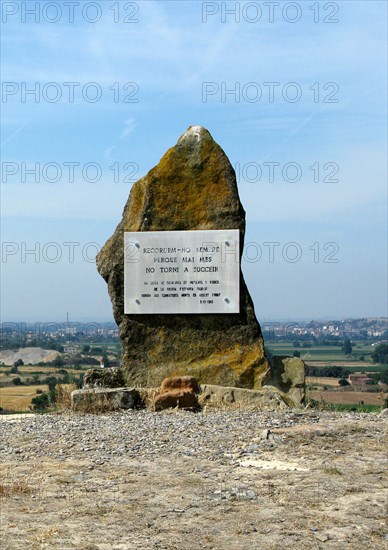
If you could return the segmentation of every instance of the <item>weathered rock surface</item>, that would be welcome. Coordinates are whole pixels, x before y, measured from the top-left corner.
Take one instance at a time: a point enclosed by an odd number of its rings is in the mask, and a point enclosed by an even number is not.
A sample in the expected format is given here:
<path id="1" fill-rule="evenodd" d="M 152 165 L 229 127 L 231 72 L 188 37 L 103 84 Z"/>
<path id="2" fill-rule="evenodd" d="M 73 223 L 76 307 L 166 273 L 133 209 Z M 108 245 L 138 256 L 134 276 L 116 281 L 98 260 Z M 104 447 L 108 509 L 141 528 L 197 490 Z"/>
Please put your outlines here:
<path id="1" fill-rule="evenodd" d="M 164 393 L 167 391 L 176 390 L 189 391 L 193 393 L 200 393 L 201 389 L 197 381 L 194 377 L 188 376 L 183 376 L 179 377 L 172 377 L 164 379 L 162 383 L 160 388 L 159 393 Z"/>
<path id="2" fill-rule="evenodd" d="M 71 393 L 71 404 L 73 412 L 97 412 L 124 409 L 133 409 L 139 406 L 141 401 L 139 392 L 134 388 L 96 388 L 94 389 L 84 389 L 76 390 Z"/>
<path id="3" fill-rule="evenodd" d="M 181 377 L 171 377 L 163 380 L 159 393 L 155 398 L 154 405 L 155 411 L 160 411 L 169 408 L 173 408 L 194 409 L 198 407 L 197 393 L 201 391 L 200 387 L 196 379 L 190 376 L 183 376 Z"/>
<path id="4" fill-rule="evenodd" d="M 271 358 L 271 378 L 268 383 L 278 388 L 283 392 L 287 394 L 287 397 L 292 404 L 297 405 L 304 403 L 305 397 L 305 363 L 301 358 L 294 357 L 275 356 Z"/>
<path id="5" fill-rule="evenodd" d="M 177 389 L 173 390 L 167 391 L 156 396 L 154 404 L 155 411 L 161 411 L 170 408 L 190 409 L 194 409 L 198 407 L 198 402 L 196 394 L 194 392 Z"/>
<path id="6" fill-rule="evenodd" d="M 239 199 L 234 170 L 226 155 L 206 129 L 196 126 L 189 128 L 181 137 L 175 147 L 168 150 L 157 166 L 133 185 L 120 222 L 114 233 L 97 256 L 98 271 L 107 282 L 115 319 L 119 327 L 123 351 L 121 365 L 127 385 L 158 386 L 165 377 L 181 375 L 194 375 L 199 382 L 259 389 L 270 373 L 270 367 L 265 357 L 261 330 L 255 316 L 253 304 L 241 273 L 240 286 L 240 314 L 158 315 L 124 315 L 124 231 L 197 230 L 240 229 L 240 249 L 242 253 L 245 228 L 245 213 Z"/>
<path id="7" fill-rule="evenodd" d="M 96 388 L 100 387 L 107 388 L 117 388 L 125 386 L 124 378 L 121 370 L 116 368 L 107 368 L 105 369 L 99 368 L 95 369 L 91 369 L 87 370 L 84 376 L 83 383 L 83 388 Z"/>
<path id="8" fill-rule="evenodd" d="M 284 410 L 288 409 L 290 404 L 288 398 L 284 393 L 273 387 L 267 386 L 259 390 L 253 390 L 240 388 L 211 385 L 201 385 L 201 404 L 206 405 L 207 403 L 221 405 L 224 403 L 235 403 L 254 408 L 272 410 Z"/>

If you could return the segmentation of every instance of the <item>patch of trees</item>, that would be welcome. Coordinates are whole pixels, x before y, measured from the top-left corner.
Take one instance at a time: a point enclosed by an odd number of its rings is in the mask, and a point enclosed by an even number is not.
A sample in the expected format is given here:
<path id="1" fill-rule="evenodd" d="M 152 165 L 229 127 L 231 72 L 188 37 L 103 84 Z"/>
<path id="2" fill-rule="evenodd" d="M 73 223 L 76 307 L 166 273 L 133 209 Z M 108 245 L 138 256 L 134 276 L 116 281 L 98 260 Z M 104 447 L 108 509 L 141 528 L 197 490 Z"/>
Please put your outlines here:
<path id="1" fill-rule="evenodd" d="M 383 344 L 378 345 L 374 351 L 371 356 L 374 363 L 384 364 L 388 364 L 388 344 L 383 343 Z"/>
<path id="2" fill-rule="evenodd" d="M 76 376 L 69 374 L 65 369 L 61 369 L 57 372 L 62 376 L 56 376 L 50 375 L 41 380 L 38 373 L 34 373 L 32 377 L 28 377 L 23 380 L 19 377 L 14 377 L 11 382 L 15 385 L 35 385 L 40 383 L 47 384 L 50 391 L 54 390 L 57 384 L 66 384 L 73 383 L 77 385 L 78 387 L 82 387 L 82 382 L 83 374 Z"/>
<path id="3" fill-rule="evenodd" d="M 350 339 L 345 339 L 342 348 L 343 350 L 345 355 L 351 355 L 352 351 L 352 345 Z"/>
<path id="4" fill-rule="evenodd" d="M 88 365 L 98 365 L 100 364 L 98 360 L 92 357 L 82 357 L 78 359 L 77 358 L 77 363 L 83 365 L 81 364 Z"/>
<path id="5" fill-rule="evenodd" d="M 55 367 L 61 367 L 66 364 L 65 363 L 64 359 L 61 356 L 57 356 L 52 362 L 51 360 L 51 365 Z"/>
<path id="6" fill-rule="evenodd" d="M 2 337 L 0 343 L 0 350 L 5 350 L 5 349 L 9 350 L 18 349 L 21 347 L 20 338 L 6 338 Z"/>
<path id="7" fill-rule="evenodd" d="M 67 377 L 60 378 L 58 379 L 53 376 L 46 377 L 44 382 L 48 387 L 48 391 L 44 392 L 38 389 L 36 392 L 37 393 L 36 397 L 32 398 L 31 403 L 31 409 L 36 412 L 43 412 L 53 407 L 56 403 L 58 395 L 57 387 L 58 383 L 69 383 L 69 381 L 73 382 L 77 387 L 77 388 L 81 388 L 83 383 L 83 373 L 77 378 L 72 378 L 72 380 L 69 380 L 69 375 L 65 370 Z"/>
<path id="8" fill-rule="evenodd" d="M 382 368 L 381 372 L 374 373 L 370 373 L 368 376 L 376 380 L 377 381 L 381 381 L 386 384 L 388 384 L 388 367 L 383 369 Z"/>
<path id="9" fill-rule="evenodd" d="M 317 339 L 316 344 L 316 345 L 323 346 L 336 346 L 341 347 L 342 343 L 339 337 L 337 336 L 332 335 L 328 335 L 323 339 Z"/>
<path id="10" fill-rule="evenodd" d="M 52 361 L 44 363 L 39 363 L 39 365 L 50 366 L 57 368 L 59 368 L 63 366 L 67 366 L 71 365 L 76 361 L 78 365 L 99 365 L 99 361 L 93 357 L 82 357 L 78 355 L 76 356 L 58 356 Z"/>
<path id="11" fill-rule="evenodd" d="M 342 379 L 347 377 L 351 372 L 350 370 L 339 366 L 323 367 L 319 367 L 307 366 L 307 376 L 322 377 L 327 377 L 340 378 Z"/>
<path id="12" fill-rule="evenodd" d="M 42 393 L 31 399 L 32 406 L 32 410 L 36 412 L 41 412 L 47 409 L 55 404 L 57 394 L 55 390 L 51 390 L 48 392 Z"/>

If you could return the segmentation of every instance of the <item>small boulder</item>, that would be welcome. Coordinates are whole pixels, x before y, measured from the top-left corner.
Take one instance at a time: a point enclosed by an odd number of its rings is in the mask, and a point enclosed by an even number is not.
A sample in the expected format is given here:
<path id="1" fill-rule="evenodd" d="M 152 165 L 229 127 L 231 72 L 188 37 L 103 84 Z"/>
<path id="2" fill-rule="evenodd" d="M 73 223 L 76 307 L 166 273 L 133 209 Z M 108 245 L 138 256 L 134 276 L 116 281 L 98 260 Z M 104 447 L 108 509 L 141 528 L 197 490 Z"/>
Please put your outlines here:
<path id="1" fill-rule="evenodd" d="M 154 405 L 155 411 L 161 411 L 170 408 L 177 408 L 193 410 L 198 407 L 197 393 L 200 393 L 200 387 L 196 379 L 191 376 L 183 376 L 179 377 L 172 377 L 164 379 L 161 385 L 159 393 L 155 399 Z"/>
<path id="2" fill-rule="evenodd" d="M 139 392 L 134 388 L 96 388 L 92 389 L 86 389 L 76 390 L 71 393 L 71 404 L 73 412 L 95 413 L 112 411 L 122 409 L 133 409 L 140 406 L 141 401 Z"/>
<path id="3" fill-rule="evenodd" d="M 83 388 L 87 389 L 94 388 L 115 388 L 124 387 L 125 383 L 121 369 L 115 368 L 108 368 L 104 369 L 100 368 L 90 369 L 85 373 L 83 381 Z"/>
<path id="4" fill-rule="evenodd" d="M 247 407 L 251 407 L 255 409 L 280 410 L 284 410 L 289 409 L 288 396 L 276 387 L 266 386 L 258 390 L 252 390 L 243 388 L 229 387 L 213 385 L 201 385 L 201 398 L 203 404 L 211 404 L 220 405 L 223 403 L 231 404 L 236 403 Z"/>
<path id="5" fill-rule="evenodd" d="M 276 387 L 286 394 L 290 405 L 297 407 L 304 404 L 305 398 L 305 372 L 306 370 L 304 361 L 298 357 L 273 356 L 271 359 L 271 368 L 272 366 L 271 377 L 266 382 L 266 384 Z"/>
<path id="6" fill-rule="evenodd" d="M 191 376 L 181 376 L 179 377 L 172 377 L 164 379 L 161 385 L 159 393 L 164 393 L 168 391 L 177 390 L 186 391 L 191 392 L 197 394 L 201 392 L 198 382 L 195 377 Z"/>
<path id="7" fill-rule="evenodd" d="M 155 398 L 155 411 L 161 411 L 170 408 L 177 408 L 193 410 L 198 406 L 198 402 L 196 394 L 192 392 L 186 391 L 176 390 L 173 390 L 160 394 Z"/>

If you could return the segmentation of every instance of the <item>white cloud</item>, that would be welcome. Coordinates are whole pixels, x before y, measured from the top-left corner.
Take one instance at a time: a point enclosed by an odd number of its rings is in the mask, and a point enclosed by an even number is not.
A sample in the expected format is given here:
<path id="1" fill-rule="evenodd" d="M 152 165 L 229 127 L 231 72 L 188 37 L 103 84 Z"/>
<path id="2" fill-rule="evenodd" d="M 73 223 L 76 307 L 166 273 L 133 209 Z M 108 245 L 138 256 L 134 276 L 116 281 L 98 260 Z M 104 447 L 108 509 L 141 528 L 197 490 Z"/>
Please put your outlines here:
<path id="1" fill-rule="evenodd" d="M 124 121 L 125 127 L 120 137 L 121 139 L 125 139 L 127 137 L 131 134 L 132 134 L 136 126 L 135 119 L 131 118 L 129 118 Z"/>

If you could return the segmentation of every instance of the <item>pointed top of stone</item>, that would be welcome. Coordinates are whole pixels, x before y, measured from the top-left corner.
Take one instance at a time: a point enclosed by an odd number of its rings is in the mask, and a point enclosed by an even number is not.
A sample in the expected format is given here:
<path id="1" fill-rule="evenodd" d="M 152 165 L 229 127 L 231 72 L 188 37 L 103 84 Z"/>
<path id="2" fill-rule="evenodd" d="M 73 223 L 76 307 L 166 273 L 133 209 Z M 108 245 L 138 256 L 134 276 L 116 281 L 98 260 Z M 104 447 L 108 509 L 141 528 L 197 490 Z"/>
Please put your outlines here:
<path id="1" fill-rule="evenodd" d="M 193 140 L 197 142 L 198 142 L 204 137 L 211 138 L 212 140 L 212 137 L 209 131 L 205 128 L 201 126 L 197 125 L 193 126 L 190 126 L 183 135 L 179 138 L 178 143 L 180 143 L 187 140 Z"/>

